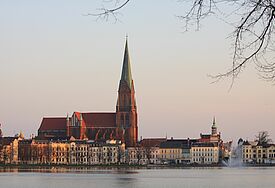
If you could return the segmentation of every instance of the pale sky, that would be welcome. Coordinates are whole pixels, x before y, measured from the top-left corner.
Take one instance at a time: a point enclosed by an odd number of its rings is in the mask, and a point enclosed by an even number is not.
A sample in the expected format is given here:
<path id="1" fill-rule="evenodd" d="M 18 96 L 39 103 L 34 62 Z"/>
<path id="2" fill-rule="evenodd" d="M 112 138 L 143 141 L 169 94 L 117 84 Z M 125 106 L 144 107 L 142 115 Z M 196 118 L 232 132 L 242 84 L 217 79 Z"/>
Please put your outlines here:
<path id="1" fill-rule="evenodd" d="M 5 136 L 13 135 L 21 131 L 28 137 L 32 133 L 36 134 L 43 116 L 65 116 L 75 111 L 87 111 L 96 112 L 100 111 L 114 112 L 115 108 L 118 86 L 121 70 L 126 32 L 129 36 L 129 47 L 132 66 L 132 73 L 135 84 L 139 121 L 139 136 L 148 137 L 163 137 L 167 134 L 176 138 L 197 138 L 201 132 L 206 133 L 210 131 L 213 116 L 216 116 L 218 129 L 222 132 L 222 136 L 225 141 L 232 140 L 236 141 L 240 137 L 252 140 L 258 131 L 267 130 L 275 141 L 275 102 L 274 97 L 275 87 L 271 84 L 260 79 L 253 65 L 248 66 L 236 81 L 233 88 L 229 91 L 230 79 L 214 84 L 209 84 L 213 81 L 207 75 L 223 72 L 231 66 L 232 42 L 228 37 L 233 28 L 218 19 L 211 18 L 204 21 L 200 30 L 184 33 L 183 24 L 175 16 L 185 13 L 185 5 L 176 0 L 158 1 L 134 0 L 126 7 L 120 11 L 119 22 L 114 23 L 112 19 L 106 22 L 82 15 L 107 5 L 100 0 L 58 0 L 39 1 L 35 0 L 1 0 L 0 7 L 0 121 Z"/>

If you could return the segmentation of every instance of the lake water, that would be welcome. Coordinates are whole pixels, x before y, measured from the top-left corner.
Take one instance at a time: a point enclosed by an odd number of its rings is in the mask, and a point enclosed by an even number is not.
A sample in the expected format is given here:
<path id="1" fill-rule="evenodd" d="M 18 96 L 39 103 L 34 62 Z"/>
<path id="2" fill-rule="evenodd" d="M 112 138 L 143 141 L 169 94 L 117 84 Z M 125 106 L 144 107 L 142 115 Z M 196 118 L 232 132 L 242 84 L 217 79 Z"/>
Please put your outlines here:
<path id="1" fill-rule="evenodd" d="M 123 188 L 127 187 L 140 188 L 164 188 L 169 187 L 174 188 L 178 187 L 183 188 L 275 188 L 275 168 L 273 167 L 267 168 L 200 168 L 178 169 L 102 169 L 98 168 L 82 169 L 67 169 L 63 168 L 41 169 L 24 170 L 12 169 L 0 170 L 0 188 L 72 188 Z"/>

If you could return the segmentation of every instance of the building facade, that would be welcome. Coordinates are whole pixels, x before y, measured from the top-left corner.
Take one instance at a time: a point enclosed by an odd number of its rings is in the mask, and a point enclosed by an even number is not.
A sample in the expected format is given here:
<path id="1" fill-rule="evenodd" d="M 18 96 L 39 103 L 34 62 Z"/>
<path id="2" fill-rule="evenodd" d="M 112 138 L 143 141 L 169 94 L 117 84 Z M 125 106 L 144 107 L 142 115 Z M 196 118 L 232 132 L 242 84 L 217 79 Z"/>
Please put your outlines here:
<path id="1" fill-rule="evenodd" d="M 54 141 L 40 140 L 25 140 L 19 141 L 19 144 L 17 148 L 19 150 L 18 159 L 16 159 L 16 163 L 23 164 L 37 164 L 60 165 L 103 165 L 118 164 L 125 163 L 125 144 L 116 141 L 108 142 L 97 143 L 89 141 L 81 140 Z M 8 164 L 14 163 L 10 160 L 5 163 Z"/>
<path id="2" fill-rule="evenodd" d="M 219 148 L 217 143 L 207 143 L 204 142 L 200 143 L 196 143 L 192 145 L 190 152 L 191 159 L 191 163 L 202 164 L 217 164 L 219 161 Z"/>
<path id="3" fill-rule="evenodd" d="M 67 117 L 44 117 L 41 123 L 40 127 L 38 131 L 38 137 L 41 139 L 48 139 L 48 140 L 73 136 L 74 138 L 83 140 L 84 139 L 99 141 L 102 141 L 112 139 L 121 140 L 128 146 L 135 146 L 137 142 L 138 134 L 138 122 L 137 109 L 135 95 L 134 82 L 132 78 L 131 68 L 127 38 L 126 40 L 123 64 L 122 68 L 121 77 L 119 84 L 118 95 L 116 107 L 116 112 L 105 113 L 93 112 L 84 113 L 82 112 L 74 112 L 70 118 L 67 114 Z"/>
<path id="4" fill-rule="evenodd" d="M 19 137 L 1 137 L 0 140 L 0 163 L 5 164 L 17 164 L 18 162 L 18 143 L 20 139 Z"/>
<path id="5" fill-rule="evenodd" d="M 243 163 L 252 164 L 275 164 L 275 144 L 260 144 L 256 142 L 243 141 L 241 151 L 242 161 Z"/>

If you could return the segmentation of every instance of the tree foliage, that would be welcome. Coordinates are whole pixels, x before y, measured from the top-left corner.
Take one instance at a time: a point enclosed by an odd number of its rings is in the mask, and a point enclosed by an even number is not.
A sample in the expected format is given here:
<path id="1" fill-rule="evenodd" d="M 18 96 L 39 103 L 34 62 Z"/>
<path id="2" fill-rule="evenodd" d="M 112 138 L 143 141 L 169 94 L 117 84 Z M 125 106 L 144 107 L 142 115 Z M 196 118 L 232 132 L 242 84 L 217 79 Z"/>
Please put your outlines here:
<path id="1" fill-rule="evenodd" d="M 264 144 L 268 144 L 272 143 L 272 139 L 269 138 L 269 135 L 267 131 L 262 131 L 257 134 L 259 135 L 256 135 L 256 141 L 259 142 L 257 143 L 261 145 Z"/>
<path id="2" fill-rule="evenodd" d="M 181 3 L 185 3 L 190 6 L 187 12 L 183 12 L 183 14 L 177 17 L 184 21 L 186 30 L 195 23 L 197 30 L 199 28 L 201 21 L 210 16 L 221 16 L 227 19 L 230 17 L 236 17 L 238 21 L 231 23 L 227 22 L 233 26 L 233 31 L 231 35 L 233 43 L 233 49 L 232 64 L 230 68 L 222 73 L 212 76 L 216 81 L 226 77 L 231 77 L 233 81 L 245 67 L 248 64 L 254 63 L 262 78 L 268 81 L 275 82 L 275 59 L 274 55 L 275 47 L 275 33 L 274 29 L 275 25 L 275 0 L 180 0 Z M 111 15 L 116 21 L 120 9 L 124 8 L 127 4 L 136 2 L 133 0 L 108 0 L 108 2 L 113 2 L 115 3 L 113 8 L 103 8 L 99 9 L 99 13 L 91 14 L 93 13 L 86 14 L 88 15 L 97 16 L 98 18 L 108 20 Z"/>

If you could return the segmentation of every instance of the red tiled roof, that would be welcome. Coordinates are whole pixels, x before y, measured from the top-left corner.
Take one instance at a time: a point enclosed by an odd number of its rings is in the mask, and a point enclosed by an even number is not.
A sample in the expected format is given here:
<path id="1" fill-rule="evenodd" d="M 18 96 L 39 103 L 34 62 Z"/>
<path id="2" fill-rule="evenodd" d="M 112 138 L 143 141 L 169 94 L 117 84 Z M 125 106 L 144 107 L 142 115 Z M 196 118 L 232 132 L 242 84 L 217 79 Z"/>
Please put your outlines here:
<path id="1" fill-rule="evenodd" d="M 39 131 L 48 130 L 66 130 L 66 117 L 62 117 L 56 118 L 57 117 L 53 118 L 43 118 L 43 119 L 40 126 Z"/>
<path id="2" fill-rule="evenodd" d="M 159 147 L 161 142 L 164 142 L 168 139 L 164 138 L 146 138 L 148 139 L 143 139 L 141 142 L 141 146 L 146 147 Z"/>
<path id="3" fill-rule="evenodd" d="M 89 127 L 116 127 L 116 113 L 81 113 L 86 126 Z"/>

